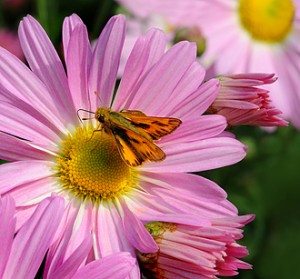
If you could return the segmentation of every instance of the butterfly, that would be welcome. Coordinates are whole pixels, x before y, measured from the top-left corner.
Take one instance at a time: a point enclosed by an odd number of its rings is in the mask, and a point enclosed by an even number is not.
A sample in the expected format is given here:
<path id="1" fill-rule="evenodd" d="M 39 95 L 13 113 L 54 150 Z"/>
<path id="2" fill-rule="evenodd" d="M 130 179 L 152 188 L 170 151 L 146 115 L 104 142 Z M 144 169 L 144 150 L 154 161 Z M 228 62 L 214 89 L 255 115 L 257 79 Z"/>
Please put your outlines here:
<path id="1" fill-rule="evenodd" d="M 148 161 L 163 161 L 166 157 L 165 153 L 153 142 L 173 132 L 181 124 L 181 120 L 176 118 L 148 116 L 142 112 L 137 110 L 123 110 L 117 112 L 105 107 L 99 107 L 95 113 L 95 118 L 99 123 L 99 125 L 95 131 L 100 130 L 113 135 L 116 144 L 121 157 L 125 162 L 128 165 L 132 167 L 137 167 Z"/>

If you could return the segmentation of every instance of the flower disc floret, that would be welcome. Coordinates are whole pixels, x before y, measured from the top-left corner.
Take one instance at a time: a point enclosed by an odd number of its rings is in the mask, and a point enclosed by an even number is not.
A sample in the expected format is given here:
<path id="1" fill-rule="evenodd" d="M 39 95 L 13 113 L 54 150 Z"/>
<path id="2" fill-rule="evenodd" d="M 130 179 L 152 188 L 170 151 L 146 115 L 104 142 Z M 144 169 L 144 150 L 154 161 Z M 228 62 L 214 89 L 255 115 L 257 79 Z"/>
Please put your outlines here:
<path id="1" fill-rule="evenodd" d="M 87 198 L 93 201 L 99 201 L 102 199 L 109 199 L 116 198 L 121 195 L 130 190 L 130 188 L 135 186 L 135 171 L 127 165 L 122 159 L 112 136 L 102 131 L 95 131 L 91 128 L 78 127 L 74 135 L 70 135 L 62 142 L 61 149 L 62 150 L 57 159 L 57 176 L 61 184 L 65 190 L 69 190 L 74 195 L 85 199 Z"/>
<path id="2" fill-rule="evenodd" d="M 254 39 L 267 42 L 275 43 L 283 41 L 287 36 L 291 30 L 294 16 L 295 9 L 292 0 L 264 0 L 260 1 L 250 0 L 240 0 L 239 5 L 239 12 L 240 20 L 243 26 L 249 33 Z"/>

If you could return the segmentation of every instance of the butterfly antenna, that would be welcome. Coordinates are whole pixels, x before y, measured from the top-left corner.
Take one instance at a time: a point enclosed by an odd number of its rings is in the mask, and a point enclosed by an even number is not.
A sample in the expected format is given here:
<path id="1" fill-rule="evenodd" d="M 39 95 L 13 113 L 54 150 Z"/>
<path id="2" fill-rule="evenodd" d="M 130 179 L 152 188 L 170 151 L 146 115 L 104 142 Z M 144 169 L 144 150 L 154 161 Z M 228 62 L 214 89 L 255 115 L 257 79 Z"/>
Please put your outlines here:
<path id="1" fill-rule="evenodd" d="M 92 117 L 86 118 L 81 118 L 79 115 L 79 111 L 82 111 L 87 112 L 92 114 L 96 114 L 95 113 L 89 110 L 82 109 L 78 109 L 76 114 L 77 114 L 78 119 L 80 120 L 81 124 L 83 124 L 82 120 L 85 120 L 92 119 Z"/>
<path id="2" fill-rule="evenodd" d="M 103 102 L 100 97 L 99 93 L 96 91 L 94 92 L 99 101 L 100 105 L 100 107 L 103 107 Z"/>

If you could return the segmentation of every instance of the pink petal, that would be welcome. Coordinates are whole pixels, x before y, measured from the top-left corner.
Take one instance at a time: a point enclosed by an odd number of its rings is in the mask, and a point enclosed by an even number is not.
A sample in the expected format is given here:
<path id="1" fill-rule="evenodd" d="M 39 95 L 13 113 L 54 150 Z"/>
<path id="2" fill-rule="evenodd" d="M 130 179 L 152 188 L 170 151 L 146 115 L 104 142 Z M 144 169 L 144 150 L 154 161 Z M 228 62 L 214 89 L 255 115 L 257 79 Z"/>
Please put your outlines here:
<path id="1" fill-rule="evenodd" d="M 143 223 L 139 220 L 137 218 L 128 208 L 126 204 L 127 203 L 123 203 L 118 205 L 119 212 L 121 212 L 124 229 L 127 238 L 136 249 L 143 253 L 153 253 L 157 252 L 158 248 L 157 244 L 156 243 L 150 234 L 146 229 Z"/>
<path id="2" fill-rule="evenodd" d="M 129 107 L 131 101 L 132 95 L 133 90 L 137 87 L 138 84 L 149 70 L 158 60 L 163 54 L 165 50 L 166 44 L 166 39 L 164 34 L 161 30 L 152 29 L 145 34 L 145 35 L 138 38 L 126 64 L 124 71 L 113 107 L 114 109 L 119 110 L 124 108 Z"/>
<path id="3" fill-rule="evenodd" d="M 170 105 L 170 99 L 172 100 L 173 93 L 179 81 L 180 81 L 187 70 L 192 65 L 195 60 L 196 51 L 195 50 L 195 45 L 187 42 L 182 42 L 175 45 L 164 54 L 158 62 L 158 63 L 153 66 L 145 78 L 141 82 L 140 86 L 132 93 L 134 97 L 128 109 L 137 109 L 141 110 L 147 114 L 160 116 L 160 110 L 166 106 L 166 104 Z M 155 99 L 154 96 L 158 96 Z"/>
<path id="4" fill-rule="evenodd" d="M 9 196 L 5 196 L 7 197 L 0 198 L 0 239 L 1 246 L 0 253 L 0 278 L 5 278 L 2 276 L 6 265 L 6 263 L 9 257 L 14 237 L 14 236 L 16 221 L 14 217 L 15 211 L 15 207 L 14 200 Z"/>
<path id="5" fill-rule="evenodd" d="M 1 84 L 0 91 L 2 95 L 1 87 L 5 88 L 7 92 L 26 103 L 30 104 L 35 103 L 35 108 L 41 115 L 45 115 L 45 117 L 53 123 L 60 131 L 65 132 L 65 126 L 66 125 L 62 124 L 65 120 L 58 110 L 54 100 L 51 98 L 50 94 L 44 84 L 19 60 L 14 56 L 5 50 L 0 47 L 0 74 Z"/>
<path id="6" fill-rule="evenodd" d="M 90 62 L 91 56 L 91 48 L 88 39 L 88 35 L 86 27 L 82 24 L 78 24 L 74 29 L 70 36 L 66 58 L 66 62 L 68 77 L 69 87 L 71 92 L 75 107 L 77 109 L 83 108 L 84 109 L 95 110 L 96 106 L 94 102 L 95 98 L 94 93 L 91 99 L 89 99 L 88 90 L 88 67 Z M 93 103 L 90 102 L 93 100 Z"/>
<path id="7" fill-rule="evenodd" d="M 0 143 L 1 141 L 0 149 L 1 159 L 9 161 L 30 160 L 45 160 L 49 158 L 49 154 L 30 145 L 30 142 L 21 140 L 12 136 L 0 132 Z"/>
<path id="8" fill-rule="evenodd" d="M 32 142 L 36 144 L 40 143 L 46 145 L 54 145 L 59 141 L 59 136 L 55 133 L 47 126 L 40 122 L 33 116 L 19 109 L 12 104 L 5 102 L 0 102 L 0 109 L 2 116 L 2 120 L 0 124 L 0 130 L 7 133 L 23 138 Z"/>
<path id="9" fill-rule="evenodd" d="M 143 170 L 157 172 L 195 172 L 218 168 L 236 163 L 243 159 L 246 155 L 245 146 L 235 139 L 218 137 L 191 143 L 185 143 L 171 144 L 163 149 L 167 156 L 165 160 L 161 162 L 150 163 L 143 165 Z"/>
<path id="10" fill-rule="evenodd" d="M 80 17 L 76 14 L 72 14 L 71 16 L 65 18 L 63 24 L 63 32 L 62 30 L 63 36 L 63 41 L 64 53 L 64 57 L 67 57 L 69 41 L 72 33 L 75 28 L 78 24 L 80 26 L 84 26 L 84 25 Z"/>
<path id="11" fill-rule="evenodd" d="M 88 254 L 92 248 L 92 238 L 91 234 L 88 234 L 84 240 L 73 253 L 72 255 L 65 260 L 61 266 L 57 269 L 49 276 L 46 278 L 54 278 L 52 279 L 59 278 L 74 278 L 73 276 L 77 271 L 82 263 L 86 260 Z"/>
<path id="12" fill-rule="evenodd" d="M 169 114 L 179 118 L 183 121 L 189 118 L 193 118 L 197 115 L 201 116 L 200 115 L 204 113 L 216 98 L 219 92 L 220 87 L 217 79 L 211 79 L 203 84 L 195 91 L 191 94 L 187 96 L 184 100 L 175 106 Z"/>
<path id="13" fill-rule="evenodd" d="M 218 135 L 223 132 L 227 125 L 226 119 L 222 116 L 216 115 L 203 115 L 196 117 L 192 118 L 190 117 L 181 124 L 176 130 L 176 131 L 160 140 L 158 146 L 163 147 L 169 143 L 173 145 L 173 144 L 181 142 L 192 142 L 201 140 L 213 137 Z"/>
<path id="14" fill-rule="evenodd" d="M 64 118 L 70 122 L 73 122 L 73 116 L 76 112 L 74 106 L 68 86 L 68 82 L 64 68 L 56 51 L 47 34 L 38 22 L 32 16 L 26 16 L 21 22 L 19 28 L 19 35 L 21 46 L 32 71 L 33 71 L 47 87 L 51 94 L 56 106 Z"/>
<path id="15" fill-rule="evenodd" d="M 10 257 L 7 263 L 7 267 L 4 274 L 4 278 L 24 278 L 25 275 L 28 278 L 33 278 L 35 275 L 42 262 L 46 252 L 51 243 L 57 227 L 61 219 L 63 212 L 63 199 L 58 197 L 51 197 L 41 202 L 32 216 L 24 226 L 20 230 L 14 240 Z"/>
<path id="16" fill-rule="evenodd" d="M 52 171 L 53 163 L 49 162 L 41 161 L 20 161 L 16 162 L 3 164 L 0 167 L 0 194 L 7 192 L 15 187 L 41 179 L 53 175 Z"/>
<path id="17" fill-rule="evenodd" d="M 100 37 L 97 41 L 93 54 L 90 72 L 89 81 L 89 90 L 90 94 L 97 93 L 100 99 L 101 106 L 110 107 L 116 79 L 122 48 L 124 42 L 125 32 L 125 18 L 122 14 L 111 18 L 101 33 Z"/>
<path id="18" fill-rule="evenodd" d="M 122 252 L 124 253 L 117 253 L 92 262 L 82 268 L 76 273 L 72 279 L 79 279 L 83 278 L 96 279 L 101 275 L 101 279 L 108 279 L 112 278 L 117 279 L 123 279 L 127 277 L 135 264 L 135 259 L 131 257 L 129 253 Z"/>

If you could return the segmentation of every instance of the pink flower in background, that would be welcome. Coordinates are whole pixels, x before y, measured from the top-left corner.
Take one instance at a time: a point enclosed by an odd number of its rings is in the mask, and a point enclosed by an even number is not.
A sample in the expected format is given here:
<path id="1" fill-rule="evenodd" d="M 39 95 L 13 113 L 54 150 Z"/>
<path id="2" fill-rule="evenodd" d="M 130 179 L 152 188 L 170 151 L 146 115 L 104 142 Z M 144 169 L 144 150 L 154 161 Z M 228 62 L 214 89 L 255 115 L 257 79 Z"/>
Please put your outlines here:
<path id="1" fill-rule="evenodd" d="M 56 240 L 49 249 L 46 260 L 44 274 L 49 277 L 58 273 L 59 265 L 74 254 L 81 247 L 87 248 L 92 234 L 93 243 L 85 264 L 121 252 L 129 252 L 133 258 L 137 250 L 141 253 L 156 253 L 159 247 L 144 226 L 146 222 L 158 221 L 206 227 L 211 225 L 211 217 L 237 216 L 237 211 L 233 210 L 224 193 L 216 184 L 198 176 L 185 173 L 212 169 L 236 163 L 245 156 L 245 146 L 232 137 L 222 135 L 227 123 L 222 115 L 202 115 L 217 97 L 219 90 L 219 81 L 213 79 L 202 84 L 206 71 L 196 62 L 196 48 L 194 44 L 183 42 L 175 45 L 166 52 L 166 38 L 161 31 L 153 29 L 138 39 L 128 60 L 119 86 L 114 97 L 115 85 L 125 32 L 125 17 L 116 15 L 106 25 L 93 49 L 89 43 L 86 27 L 78 16 L 74 15 L 65 19 L 63 27 L 63 42 L 67 73 L 46 33 L 35 19 L 30 16 L 23 18 L 19 28 L 19 38 L 30 69 L 4 49 L 0 49 L 0 106 L 1 110 L 0 137 L 0 158 L 11 162 L 0 166 L 0 194 L 14 197 L 17 206 L 16 221 L 16 231 L 26 222 L 43 199 L 54 192 L 65 199 L 65 207 L 56 209 L 63 213 L 63 220 L 56 230 Z M 123 162 L 111 136 L 103 132 L 93 132 L 98 122 L 94 119 L 81 124 L 77 116 L 79 108 L 94 111 L 99 105 L 118 111 L 122 109 L 140 110 L 148 115 L 177 117 L 183 124 L 173 133 L 165 137 L 156 144 L 166 153 L 166 160 L 156 163 L 148 163 L 134 169 Z M 201 206 L 200 200 L 211 209 L 198 214 L 197 207 L 190 211 L 191 206 Z M 128 277 L 139 278 L 140 272 L 136 262 Z M 174 206 L 174 196 L 182 198 Z M 204 195 L 208 200 L 201 200 Z"/>
<path id="2" fill-rule="evenodd" d="M 277 82 L 266 87 L 270 92 L 269 94 L 274 106 L 281 110 L 285 118 L 289 119 L 298 128 L 300 128 L 300 50 L 300 0 L 262 1 L 237 0 L 221 1 L 200 1 L 204 5 L 199 11 L 198 21 L 207 40 L 207 48 L 202 60 L 214 62 L 212 66 L 215 74 L 232 74 L 237 73 L 252 72 L 275 73 L 278 78 Z"/>
<path id="3" fill-rule="evenodd" d="M 206 39 L 205 50 L 201 58 L 201 63 L 210 68 L 208 72 L 209 77 L 217 75 L 245 73 L 275 73 L 279 81 L 264 87 L 270 91 L 269 95 L 272 101 L 272 105 L 282 111 L 285 118 L 290 120 L 296 127 L 300 129 L 300 81 L 299 77 L 300 73 L 300 0 L 282 0 L 275 2 L 271 1 L 239 0 L 218 1 L 196 0 L 118 0 L 132 15 L 132 19 L 135 23 L 135 30 L 148 29 L 148 22 L 155 24 L 154 18 L 159 18 L 162 23 L 158 26 L 169 34 L 170 42 L 174 39 L 176 30 L 182 27 L 197 27 L 202 38 Z M 133 35 L 138 33 L 128 30 L 131 34 L 130 41 L 134 41 Z M 132 43 L 128 42 L 125 49 L 132 47 Z M 124 56 L 128 55 L 129 50 L 124 52 Z"/>
<path id="4" fill-rule="evenodd" d="M 253 220 L 254 216 L 250 215 L 238 217 L 229 217 L 212 219 L 212 225 L 209 227 L 198 227 L 158 222 L 150 223 L 146 226 L 156 241 L 160 249 L 157 254 L 140 254 L 139 259 L 141 263 L 143 273 L 149 278 L 208 278 L 218 278 L 215 276 L 233 276 L 238 274 L 238 269 L 250 269 L 252 266 L 237 259 L 248 255 L 248 250 L 235 242 L 242 237 L 242 231 L 239 229 L 249 222 Z"/>
<path id="5" fill-rule="evenodd" d="M 0 29 L 0 47 L 2 47 L 6 49 L 16 56 L 17 57 L 22 60 L 24 59 L 24 55 L 21 48 L 17 34 L 14 33 L 14 32 L 4 29 Z"/>
<path id="6" fill-rule="evenodd" d="M 216 99 L 210 107 L 208 111 L 214 113 L 222 115 L 226 117 L 229 126 L 247 125 L 268 126 L 286 126 L 287 122 L 282 119 L 280 111 L 271 105 L 271 101 L 269 98 L 269 91 L 256 87 L 272 83 L 276 81 L 274 74 L 237 74 L 235 75 L 227 75 L 219 76 L 220 87 L 220 91 Z"/>

